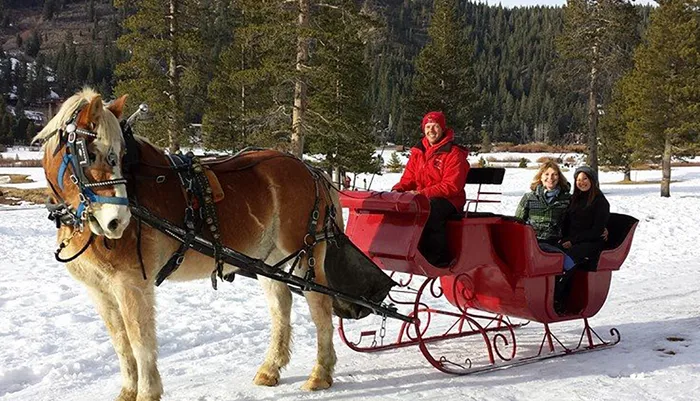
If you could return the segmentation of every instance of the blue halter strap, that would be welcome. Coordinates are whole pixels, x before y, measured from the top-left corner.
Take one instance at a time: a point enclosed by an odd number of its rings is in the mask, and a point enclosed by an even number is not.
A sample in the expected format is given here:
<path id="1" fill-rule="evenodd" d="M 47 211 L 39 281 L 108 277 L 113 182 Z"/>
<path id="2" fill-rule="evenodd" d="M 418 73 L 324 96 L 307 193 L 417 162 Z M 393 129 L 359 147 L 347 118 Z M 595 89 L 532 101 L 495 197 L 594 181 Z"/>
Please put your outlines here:
<path id="1" fill-rule="evenodd" d="M 94 133 L 76 128 L 72 122 L 66 126 L 66 132 L 68 133 L 67 150 L 63 157 L 58 173 L 57 180 L 60 189 L 64 191 L 64 177 L 67 169 L 70 167 L 73 172 L 70 177 L 71 181 L 80 188 L 80 202 L 76 211 L 77 221 L 81 221 L 86 208 L 92 203 L 102 203 L 128 206 L 129 202 L 127 197 L 110 197 L 97 195 L 93 190 L 93 187 L 125 184 L 126 180 L 122 178 L 112 180 L 96 182 L 86 182 L 87 178 L 83 174 L 81 162 L 77 157 L 88 158 L 87 150 L 82 139 L 76 139 L 76 133 L 87 134 L 85 135 L 96 137 Z"/>

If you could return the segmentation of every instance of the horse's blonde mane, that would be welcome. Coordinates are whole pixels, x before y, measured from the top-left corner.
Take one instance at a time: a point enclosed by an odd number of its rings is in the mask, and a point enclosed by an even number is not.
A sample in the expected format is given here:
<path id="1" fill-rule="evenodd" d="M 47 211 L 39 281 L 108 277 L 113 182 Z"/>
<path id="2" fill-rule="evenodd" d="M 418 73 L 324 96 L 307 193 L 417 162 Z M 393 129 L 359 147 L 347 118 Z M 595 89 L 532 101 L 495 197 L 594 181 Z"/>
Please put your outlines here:
<path id="1" fill-rule="evenodd" d="M 91 88 L 86 87 L 66 100 L 57 113 L 37 135 L 33 138 L 32 142 L 40 140 L 44 141 L 42 148 L 49 147 L 50 149 L 55 147 L 59 140 L 59 135 L 54 135 L 56 131 L 63 128 L 68 121 L 79 108 L 88 103 L 95 97 L 100 95 Z M 100 151 L 106 153 L 112 148 L 118 155 L 123 147 L 123 139 L 119 122 L 115 116 L 107 110 L 103 109 L 98 117 L 98 122 L 95 132 L 98 135 L 95 141 Z"/>

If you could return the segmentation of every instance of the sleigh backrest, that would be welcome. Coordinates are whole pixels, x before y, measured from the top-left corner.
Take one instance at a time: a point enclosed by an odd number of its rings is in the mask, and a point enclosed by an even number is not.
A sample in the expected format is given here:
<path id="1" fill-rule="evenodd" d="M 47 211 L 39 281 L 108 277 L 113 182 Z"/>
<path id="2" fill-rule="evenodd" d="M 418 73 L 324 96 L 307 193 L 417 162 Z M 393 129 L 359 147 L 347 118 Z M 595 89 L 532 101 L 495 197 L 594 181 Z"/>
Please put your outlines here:
<path id="1" fill-rule="evenodd" d="M 474 184 L 478 185 L 475 198 L 468 198 L 465 209 L 468 213 L 473 204 L 473 212 L 477 212 L 478 206 L 481 203 L 500 203 L 500 197 L 503 192 L 492 190 L 482 190 L 482 185 L 501 185 L 503 181 L 505 170 L 504 168 L 495 168 L 486 167 L 482 168 L 470 168 L 467 178 L 467 184 Z M 487 199 L 483 199 L 485 195 Z"/>

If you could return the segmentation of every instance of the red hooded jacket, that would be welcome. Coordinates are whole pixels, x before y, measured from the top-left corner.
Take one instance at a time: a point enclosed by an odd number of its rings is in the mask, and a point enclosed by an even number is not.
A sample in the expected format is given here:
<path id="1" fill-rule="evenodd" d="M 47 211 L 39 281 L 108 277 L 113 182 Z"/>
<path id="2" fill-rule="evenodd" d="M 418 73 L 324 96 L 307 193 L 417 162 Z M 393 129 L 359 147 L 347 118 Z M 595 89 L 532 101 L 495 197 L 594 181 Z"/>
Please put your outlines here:
<path id="1" fill-rule="evenodd" d="M 441 197 L 445 198 L 453 204 L 458 211 L 462 211 L 466 202 L 465 188 L 468 171 L 470 167 L 467 160 L 468 150 L 454 143 L 454 130 L 448 129 L 442 140 L 433 146 L 428 145 L 430 144 L 425 136 L 417 145 L 411 148 L 411 153 L 401 180 L 391 189 L 400 192 L 415 190 L 429 198 Z"/>

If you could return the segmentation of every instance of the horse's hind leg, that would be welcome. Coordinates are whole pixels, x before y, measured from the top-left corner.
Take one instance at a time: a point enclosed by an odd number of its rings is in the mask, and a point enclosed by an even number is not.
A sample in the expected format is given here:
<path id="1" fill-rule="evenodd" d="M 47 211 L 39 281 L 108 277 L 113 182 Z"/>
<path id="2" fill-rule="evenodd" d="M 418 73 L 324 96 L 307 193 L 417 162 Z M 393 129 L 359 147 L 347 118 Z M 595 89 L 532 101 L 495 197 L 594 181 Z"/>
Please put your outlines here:
<path id="1" fill-rule="evenodd" d="M 280 376 L 280 369 L 287 365 L 290 359 L 291 328 L 290 319 L 292 300 L 291 292 L 286 284 L 268 278 L 258 277 L 266 295 L 269 311 L 271 318 L 271 340 L 265 360 L 258 370 L 254 379 L 254 384 L 268 386 L 273 386 L 278 384 Z"/>
<path id="2" fill-rule="evenodd" d="M 152 282 L 143 280 L 138 269 L 121 272 L 112 278 L 112 289 L 118 304 L 136 363 L 138 379 L 137 396 L 136 401 L 160 401 L 163 390 L 160 375 L 157 368 L 157 343 L 155 325 L 154 287 Z"/>
<path id="3" fill-rule="evenodd" d="M 121 392 L 115 401 L 135 401 L 137 396 L 138 375 L 137 374 L 137 364 L 133 354 L 123 319 L 115 298 L 111 293 L 106 292 L 104 288 L 88 287 L 88 290 L 104 322 L 112 341 L 113 346 L 120 362 L 120 369 L 122 377 L 122 387 Z"/>
<path id="4" fill-rule="evenodd" d="M 316 292 L 304 292 L 312 318 L 316 327 L 317 335 L 317 361 L 307 381 L 301 388 L 305 390 L 319 390 L 329 388 L 333 381 L 332 376 L 336 362 L 336 356 L 333 343 L 332 300 L 329 296 Z M 314 250 L 314 255 L 317 260 L 315 269 L 316 277 L 316 282 L 323 285 L 327 285 L 323 264 L 325 256 L 326 243 L 318 243 Z"/>

